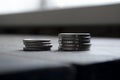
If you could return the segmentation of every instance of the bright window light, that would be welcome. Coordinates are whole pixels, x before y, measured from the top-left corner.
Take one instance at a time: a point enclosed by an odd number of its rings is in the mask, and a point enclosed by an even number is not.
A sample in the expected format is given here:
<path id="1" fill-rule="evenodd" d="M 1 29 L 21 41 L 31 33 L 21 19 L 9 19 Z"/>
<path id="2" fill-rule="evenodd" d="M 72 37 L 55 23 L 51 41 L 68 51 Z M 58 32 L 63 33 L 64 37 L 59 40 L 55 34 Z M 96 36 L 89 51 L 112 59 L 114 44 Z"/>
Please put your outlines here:
<path id="1" fill-rule="evenodd" d="M 0 0 L 0 14 L 6 14 L 13 13 L 17 13 L 31 11 L 38 10 L 40 6 L 40 0 Z"/>
<path id="2" fill-rule="evenodd" d="M 81 6 L 88 6 L 99 5 L 112 4 L 116 3 L 120 3 L 120 0 L 53 0 L 51 1 L 55 1 L 58 6 L 61 7 L 68 7 Z"/>
<path id="3" fill-rule="evenodd" d="M 80 7 L 87 6 L 91 6 L 102 5 L 111 4 L 120 3 L 120 0 L 0 0 L 0 14 L 4 14 L 17 13 L 25 12 L 34 11 L 46 10 L 57 9 L 65 8 L 74 7 L 78 7 L 82 6 Z"/>

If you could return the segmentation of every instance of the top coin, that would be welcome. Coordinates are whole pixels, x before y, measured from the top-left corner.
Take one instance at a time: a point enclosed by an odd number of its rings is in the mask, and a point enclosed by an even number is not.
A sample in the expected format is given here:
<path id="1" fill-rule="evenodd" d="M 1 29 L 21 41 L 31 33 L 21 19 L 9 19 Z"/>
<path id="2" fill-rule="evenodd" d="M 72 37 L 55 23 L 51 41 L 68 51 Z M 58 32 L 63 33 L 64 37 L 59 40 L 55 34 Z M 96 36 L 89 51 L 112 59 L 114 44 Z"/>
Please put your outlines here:
<path id="1" fill-rule="evenodd" d="M 65 36 L 63 35 L 70 36 L 78 35 L 81 36 L 90 36 L 90 33 L 60 33 L 59 36 Z"/>
<path id="2" fill-rule="evenodd" d="M 23 42 L 50 42 L 50 39 L 24 39 Z"/>

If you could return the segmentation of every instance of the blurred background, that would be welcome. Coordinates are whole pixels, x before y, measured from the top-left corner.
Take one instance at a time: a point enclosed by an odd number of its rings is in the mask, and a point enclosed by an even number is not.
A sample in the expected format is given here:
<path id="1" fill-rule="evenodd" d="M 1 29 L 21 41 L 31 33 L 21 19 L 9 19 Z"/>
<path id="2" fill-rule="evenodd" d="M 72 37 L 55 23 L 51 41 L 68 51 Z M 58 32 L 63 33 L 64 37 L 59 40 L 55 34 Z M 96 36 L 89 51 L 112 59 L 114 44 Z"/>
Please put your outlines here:
<path id="1" fill-rule="evenodd" d="M 44 35 L 57 35 L 58 33 L 65 32 L 89 32 L 93 35 L 91 36 L 106 37 L 120 37 L 120 0 L 0 0 L 0 34 L 25 34 Z"/>

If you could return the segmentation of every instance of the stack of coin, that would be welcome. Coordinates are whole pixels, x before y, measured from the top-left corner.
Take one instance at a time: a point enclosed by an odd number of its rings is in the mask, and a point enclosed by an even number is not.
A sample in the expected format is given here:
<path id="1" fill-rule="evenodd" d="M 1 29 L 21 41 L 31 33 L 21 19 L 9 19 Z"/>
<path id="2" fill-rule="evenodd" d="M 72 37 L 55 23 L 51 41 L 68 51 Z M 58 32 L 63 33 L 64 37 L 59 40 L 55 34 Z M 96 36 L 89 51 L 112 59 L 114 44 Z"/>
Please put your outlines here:
<path id="1" fill-rule="evenodd" d="M 52 45 L 51 44 L 49 39 L 44 39 L 46 40 L 40 39 L 24 39 L 23 42 L 25 46 L 23 49 L 25 51 L 46 51 L 51 50 Z"/>
<path id="2" fill-rule="evenodd" d="M 59 46 L 58 50 L 63 51 L 83 51 L 81 50 L 85 51 L 83 50 L 89 50 L 91 45 L 90 42 L 90 37 L 91 39 L 90 33 L 60 33 L 59 36 Z"/>

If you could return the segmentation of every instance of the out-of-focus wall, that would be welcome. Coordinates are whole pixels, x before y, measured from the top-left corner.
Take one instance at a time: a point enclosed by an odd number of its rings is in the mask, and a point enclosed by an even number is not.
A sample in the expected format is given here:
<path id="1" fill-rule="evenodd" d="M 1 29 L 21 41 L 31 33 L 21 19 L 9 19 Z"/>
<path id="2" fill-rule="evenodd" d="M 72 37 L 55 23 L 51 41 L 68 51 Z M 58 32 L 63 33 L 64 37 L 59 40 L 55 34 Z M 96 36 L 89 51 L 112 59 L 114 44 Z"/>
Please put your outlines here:
<path id="1" fill-rule="evenodd" d="M 23 26 L 26 25 L 38 25 L 36 26 L 41 25 L 81 25 L 98 24 L 120 24 L 120 4 L 115 4 L 117 5 L 111 5 L 101 6 L 91 7 L 79 8 L 65 9 L 49 11 L 39 12 L 24 13 L 20 14 L 4 15 L 0 16 L 0 25 L 3 26 L 20 25 L 18 26 L 23 25 Z"/>

